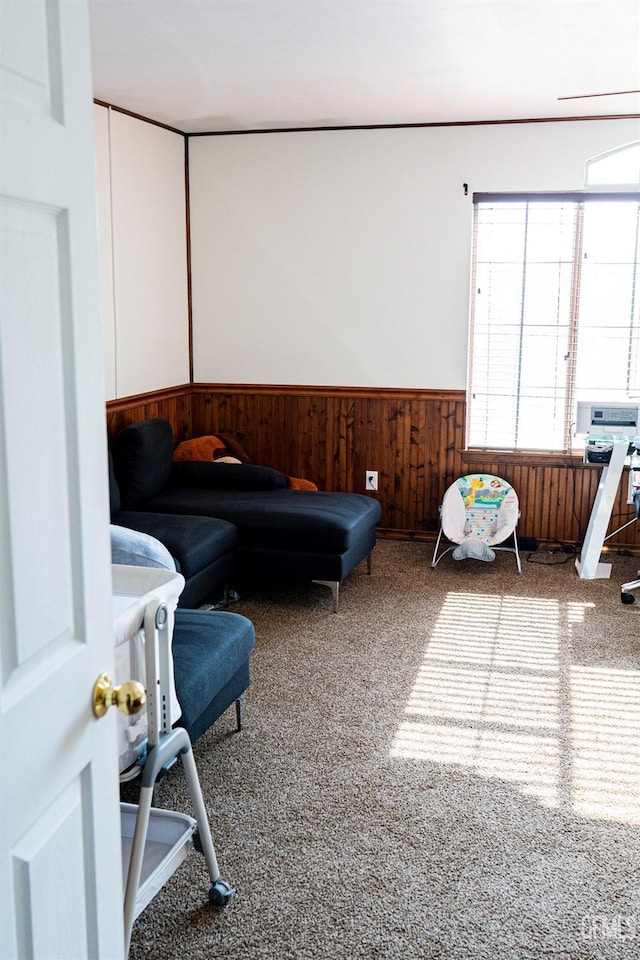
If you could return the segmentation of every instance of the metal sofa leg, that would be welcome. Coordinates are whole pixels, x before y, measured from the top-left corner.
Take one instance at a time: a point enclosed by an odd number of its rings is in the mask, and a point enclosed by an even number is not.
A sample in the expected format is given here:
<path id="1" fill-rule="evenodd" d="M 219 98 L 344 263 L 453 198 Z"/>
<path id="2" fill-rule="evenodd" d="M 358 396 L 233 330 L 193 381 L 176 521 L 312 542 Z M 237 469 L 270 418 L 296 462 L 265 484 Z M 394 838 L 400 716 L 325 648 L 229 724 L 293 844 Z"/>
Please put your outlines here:
<path id="1" fill-rule="evenodd" d="M 367 575 L 371 576 L 372 572 L 372 563 L 373 549 L 367 556 Z"/>
<path id="2" fill-rule="evenodd" d="M 340 585 L 338 581 L 330 582 L 333 599 L 333 612 L 337 614 L 339 609 L 339 587 Z"/>
<path id="3" fill-rule="evenodd" d="M 237 727 L 237 731 L 242 731 L 242 702 L 240 697 L 235 701 L 236 715 Z"/>
<path id="4" fill-rule="evenodd" d="M 340 583 L 339 581 L 317 580 L 312 580 L 313 583 L 329 587 L 331 589 L 333 600 L 333 612 L 338 614 L 339 600 L 339 589 Z"/>

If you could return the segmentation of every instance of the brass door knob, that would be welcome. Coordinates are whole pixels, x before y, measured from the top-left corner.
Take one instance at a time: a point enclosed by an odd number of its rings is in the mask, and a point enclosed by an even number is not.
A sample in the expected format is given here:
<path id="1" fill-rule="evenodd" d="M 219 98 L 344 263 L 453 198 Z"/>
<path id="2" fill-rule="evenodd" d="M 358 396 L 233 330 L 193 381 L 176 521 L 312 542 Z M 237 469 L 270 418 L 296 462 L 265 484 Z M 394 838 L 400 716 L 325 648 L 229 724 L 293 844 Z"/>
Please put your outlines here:
<path id="1" fill-rule="evenodd" d="M 106 674 L 102 674 L 95 683 L 92 696 L 92 708 L 96 717 L 102 717 L 106 713 L 110 706 L 117 706 L 120 711 L 127 715 L 131 715 L 139 712 L 146 702 L 146 692 L 144 686 L 138 681 L 129 680 L 115 687 L 111 686 L 111 678 Z"/>

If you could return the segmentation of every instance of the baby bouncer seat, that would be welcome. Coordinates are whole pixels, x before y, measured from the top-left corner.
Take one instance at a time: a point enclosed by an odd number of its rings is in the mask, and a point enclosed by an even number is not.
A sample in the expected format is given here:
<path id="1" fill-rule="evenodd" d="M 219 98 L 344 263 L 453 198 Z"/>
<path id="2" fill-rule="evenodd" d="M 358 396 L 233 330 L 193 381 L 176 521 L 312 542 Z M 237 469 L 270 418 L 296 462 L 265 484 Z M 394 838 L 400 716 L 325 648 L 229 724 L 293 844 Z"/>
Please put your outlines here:
<path id="1" fill-rule="evenodd" d="M 488 561 L 495 560 L 495 550 L 515 553 L 518 574 L 522 572 L 517 540 L 516 529 L 520 513 L 518 497 L 514 489 L 502 478 L 488 474 L 471 474 L 457 479 L 446 491 L 439 509 L 441 522 L 431 565 L 434 569 L 444 555 L 452 551 L 453 559 L 460 560 L 470 558 Z M 443 535 L 452 543 L 438 555 Z M 514 547 L 497 546 L 513 536 Z"/>

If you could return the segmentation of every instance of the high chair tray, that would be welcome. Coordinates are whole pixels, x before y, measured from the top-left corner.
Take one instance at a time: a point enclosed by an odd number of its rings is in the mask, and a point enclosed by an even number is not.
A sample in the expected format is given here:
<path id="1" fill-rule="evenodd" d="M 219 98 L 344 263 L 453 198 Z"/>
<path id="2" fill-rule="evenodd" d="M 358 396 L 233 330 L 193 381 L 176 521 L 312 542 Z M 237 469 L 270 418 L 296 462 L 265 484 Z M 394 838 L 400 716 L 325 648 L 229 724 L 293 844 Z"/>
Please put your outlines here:
<path id="1" fill-rule="evenodd" d="M 136 897 L 134 918 L 138 916 L 187 856 L 197 824 L 196 820 L 185 814 L 155 808 L 151 808 L 140 880 Z M 121 837 L 123 869 L 123 886 L 127 877 L 138 808 L 135 804 L 121 803 Z"/>

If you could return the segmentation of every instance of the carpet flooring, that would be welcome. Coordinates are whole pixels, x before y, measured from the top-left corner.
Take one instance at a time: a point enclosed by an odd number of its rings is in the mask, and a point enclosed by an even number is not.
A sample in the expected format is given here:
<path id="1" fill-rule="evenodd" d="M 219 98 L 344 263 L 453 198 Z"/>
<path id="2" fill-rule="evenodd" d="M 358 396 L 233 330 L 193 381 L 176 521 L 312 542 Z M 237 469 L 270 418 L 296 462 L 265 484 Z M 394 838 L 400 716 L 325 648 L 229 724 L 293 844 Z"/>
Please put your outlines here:
<path id="1" fill-rule="evenodd" d="M 245 728 L 236 734 L 232 709 L 195 744 L 194 751 L 223 875 L 238 891 L 225 909 L 207 904 L 208 879 L 203 858 L 193 851 L 134 924 L 130 960 L 342 960 L 548 960 L 629 960 L 640 956 L 640 605 L 622 606 L 619 584 L 636 576 L 638 560 L 614 557 L 611 580 L 580 581 L 569 556 L 536 552 L 518 577 L 513 556 L 500 553 L 492 564 L 446 558 L 432 571 L 428 544 L 382 541 L 375 550 L 372 577 L 363 563 L 341 587 L 340 613 L 332 614 L 330 592 L 321 585 L 278 584 L 245 593 L 232 609 L 249 617 L 257 627 L 251 686 L 245 697 Z M 160 803 L 168 809 L 191 812 L 183 773 L 175 767 L 161 784 Z"/>

